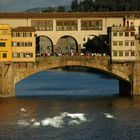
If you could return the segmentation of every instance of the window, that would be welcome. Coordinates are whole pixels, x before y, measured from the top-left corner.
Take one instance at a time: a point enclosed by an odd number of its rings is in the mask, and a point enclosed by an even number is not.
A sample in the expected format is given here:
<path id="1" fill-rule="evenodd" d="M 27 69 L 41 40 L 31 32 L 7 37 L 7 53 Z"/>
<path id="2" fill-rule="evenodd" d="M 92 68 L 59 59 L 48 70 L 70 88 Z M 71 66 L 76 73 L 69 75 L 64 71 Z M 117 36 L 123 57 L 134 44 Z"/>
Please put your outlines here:
<path id="1" fill-rule="evenodd" d="M 20 58 L 23 58 L 24 56 L 24 54 L 22 53 L 20 53 Z"/>
<path id="2" fill-rule="evenodd" d="M 135 32 L 131 32 L 131 36 L 135 36 Z"/>
<path id="3" fill-rule="evenodd" d="M 25 46 L 27 47 L 31 47 L 32 46 L 32 42 L 25 42 Z"/>
<path id="4" fill-rule="evenodd" d="M 117 36 L 117 32 L 113 32 L 113 36 Z"/>
<path id="5" fill-rule="evenodd" d="M 81 30 L 102 30 L 102 20 L 82 20 L 81 23 Z"/>
<path id="6" fill-rule="evenodd" d="M 133 50 L 131 53 L 131 56 L 135 56 L 135 52 Z"/>
<path id="7" fill-rule="evenodd" d="M 129 36 L 129 32 L 125 32 L 125 36 Z"/>
<path id="8" fill-rule="evenodd" d="M 123 56 L 123 51 L 119 51 L 119 56 Z"/>
<path id="9" fill-rule="evenodd" d="M 12 34 L 12 37 L 16 37 L 16 33 L 14 31 Z"/>
<path id="10" fill-rule="evenodd" d="M 26 46 L 27 47 L 31 47 L 32 46 L 32 42 L 12 42 L 12 46 L 15 47 L 22 47 Z"/>
<path id="11" fill-rule="evenodd" d="M 123 46 L 123 41 L 119 41 L 119 46 Z"/>
<path id="12" fill-rule="evenodd" d="M 113 41 L 113 46 L 117 46 L 117 41 Z"/>
<path id="13" fill-rule="evenodd" d="M 12 37 L 20 37 L 21 34 L 18 32 L 13 32 L 12 35 Z"/>
<path id="14" fill-rule="evenodd" d="M 18 57 L 17 53 L 13 53 L 12 56 L 13 58 L 17 58 Z"/>
<path id="15" fill-rule="evenodd" d="M 5 58 L 7 58 L 7 54 L 5 53 L 3 53 L 2 57 Z"/>
<path id="16" fill-rule="evenodd" d="M 23 32 L 20 32 L 19 35 L 19 37 L 23 37 Z"/>
<path id="17" fill-rule="evenodd" d="M 18 53 L 14 52 L 16 53 L 12 53 L 12 58 L 23 58 L 23 53 Z"/>
<path id="18" fill-rule="evenodd" d="M 19 46 L 22 47 L 24 47 L 24 42 L 19 42 Z"/>
<path id="19" fill-rule="evenodd" d="M 125 41 L 125 46 L 129 46 L 129 41 Z"/>
<path id="20" fill-rule="evenodd" d="M 33 53 L 24 53 L 24 58 L 32 58 L 33 57 Z"/>
<path id="21" fill-rule="evenodd" d="M 15 47 L 19 46 L 18 45 L 17 46 L 18 42 L 12 42 L 12 46 Z"/>
<path id="22" fill-rule="evenodd" d="M 119 32 L 119 36 L 123 36 L 123 32 Z"/>
<path id="23" fill-rule="evenodd" d="M 134 24 L 133 22 L 132 22 L 130 22 L 130 26 L 132 26 L 133 28 Z"/>
<path id="24" fill-rule="evenodd" d="M 26 32 L 26 37 L 32 37 L 32 33 L 30 32 Z"/>
<path id="25" fill-rule="evenodd" d="M 113 56 L 117 56 L 117 51 L 113 51 Z"/>
<path id="26" fill-rule="evenodd" d="M 64 21 L 60 20 L 62 21 L 59 20 L 57 21 L 56 22 L 56 30 L 59 31 L 66 30 L 64 31 L 77 30 L 78 29 L 78 25 L 77 20 L 66 20 Z"/>
<path id="27" fill-rule="evenodd" d="M 129 51 L 125 51 L 125 56 L 129 56 Z"/>
<path id="28" fill-rule="evenodd" d="M 32 20 L 31 23 L 32 26 L 35 27 L 36 30 L 41 31 L 49 31 L 53 30 L 53 20 Z"/>
<path id="29" fill-rule="evenodd" d="M 130 44 L 130 46 L 134 46 L 135 45 L 134 41 L 131 41 Z"/>
<path id="30" fill-rule="evenodd" d="M 95 20 L 95 29 L 97 30 L 101 30 L 102 28 L 102 21 L 101 20 L 97 20 L 96 22 Z"/>
<path id="31" fill-rule="evenodd" d="M 12 37 L 32 37 L 32 33 L 30 32 L 13 32 L 12 35 Z"/>
<path id="32" fill-rule="evenodd" d="M 0 47 L 6 47 L 6 42 L 0 42 Z"/>

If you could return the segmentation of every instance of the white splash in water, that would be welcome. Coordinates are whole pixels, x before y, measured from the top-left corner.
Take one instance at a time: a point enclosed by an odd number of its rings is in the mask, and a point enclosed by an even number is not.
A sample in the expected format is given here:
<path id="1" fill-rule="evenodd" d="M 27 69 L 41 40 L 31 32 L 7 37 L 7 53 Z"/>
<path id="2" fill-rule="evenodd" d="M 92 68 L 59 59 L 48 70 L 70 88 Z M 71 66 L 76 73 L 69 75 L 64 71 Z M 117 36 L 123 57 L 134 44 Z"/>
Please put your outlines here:
<path id="1" fill-rule="evenodd" d="M 44 126 L 48 126 L 49 125 L 56 128 L 61 128 L 63 126 L 64 122 L 62 117 L 60 116 L 56 116 L 52 118 L 47 118 L 41 121 L 41 124 Z"/>
<path id="2" fill-rule="evenodd" d="M 79 125 L 86 122 L 89 122 L 89 120 L 87 119 L 85 114 L 83 113 L 73 113 L 63 112 L 65 113 L 61 113 L 60 116 L 55 116 L 51 118 L 49 118 L 49 117 L 40 121 L 36 121 L 36 120 L 37 119 L 33 118 L 28 121 L 24 120 L 20 120 L 18 121 L 18 125 L 22 126 L 26 126 L 30 125 L 35 127 L 44 126 L 50 126 L 56 128 L 61 128 L 66 125 Z"/>
<path id="3" fill-rule="evenodd" d="M 16 123 L 19 125 L 24 127 L 29 125 L 30 123 L 28 121 L 24 120 L 20 120 Z"/>
<path id="4" fill-rule="evenodd" d="M 28 111 L 24 108 L 21 108 L 20 110 L 21 112 L 25 112 Z"/>
<path id="5" fill-rule="evenodd" d="M 85 114 L 81 113 L 76 113 L 72 114 L 68 113 L 67 116 L 72 118 L 73 119 L 78 119 L 82 122 L 87 122 L 87 117 L 86 119 Z"/>
<path id="6" fill-rule="evenodd" d="M 33 118 L 29 121 L 31 122 L 35 122 L 36 120 L 37 119 Z"/>
<path id="7" fill-rule="evenodd" d="M 115 119 L 115 117 L 109 113 L 104 113 L 105 117 L 111 119 Z"/>
<path id="8" fill-rule="evenodd" d="M 50 118 L 47 118 L 43 120 L 42 119 L 41 124 L 44 126 L 48 126 L 50 122 Z"/>
<path id="9" fill-rule="evenodd" d="M 31 126 L 38 127 L 42 124 L 39 122 L 35 122 L 32 124 L 33 125 Z"/>
<path id="10" fill-rule="evenodd" d="M 72 120 L 68 122 L 68 125 L 80 125 L 82 123 L 78 120 Z"/>

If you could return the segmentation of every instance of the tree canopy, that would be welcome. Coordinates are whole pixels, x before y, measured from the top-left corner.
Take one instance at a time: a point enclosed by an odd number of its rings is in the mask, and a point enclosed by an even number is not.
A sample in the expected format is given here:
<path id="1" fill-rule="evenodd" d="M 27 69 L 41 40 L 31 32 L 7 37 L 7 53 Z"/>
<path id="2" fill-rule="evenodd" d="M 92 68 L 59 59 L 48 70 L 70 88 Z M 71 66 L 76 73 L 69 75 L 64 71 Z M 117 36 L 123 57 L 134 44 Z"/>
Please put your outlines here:
<path id="1" fill-rule="evenodd" d="M 111 11 L 139 11 L 140 9 L 140 4 L 139 0 L 85 0 L 77 2 L 79 1 L 77 0 L 73 0 L 71 4 L 71 11 L 74 12 L 92 12 L 97 11 L 95 12 Z"/>

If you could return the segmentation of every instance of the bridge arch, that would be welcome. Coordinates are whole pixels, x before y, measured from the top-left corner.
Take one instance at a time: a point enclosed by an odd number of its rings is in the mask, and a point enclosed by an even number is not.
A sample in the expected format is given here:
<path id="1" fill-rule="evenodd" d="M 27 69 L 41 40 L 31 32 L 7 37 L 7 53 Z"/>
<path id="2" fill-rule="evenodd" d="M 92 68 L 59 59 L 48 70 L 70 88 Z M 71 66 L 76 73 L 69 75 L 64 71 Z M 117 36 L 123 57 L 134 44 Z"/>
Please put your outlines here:
<path id="1" fill-rule="evenodd" d="M 85 67 L 86 67 L 98 70 L 99 71 L 102 73 L 105 73 L 114 77 L 114 78 L 119 80 L 119 90 L 120 94 L 124 95 L 127 94 L 125 95 L 131 94 L 131 88 L 132 90 L 131 82 L 129 80 L 129 75 L 125 74 L 121 71 L 116 69 L 113 69 L 110 71 L 103 66 L 99 65 L 95 66 L 91 64 L 79 64 L 79 62 L 73 63 L 70 62 L 69 64 L 64 62 L 63 64 L 57 63 L 57 64 L 54 62 L 55 63 L 48 66 L 47 65 L 41 66 L 33 70 L 28 70 L 24 72 L 24 75 L 22 70 L 22 72 L 18 72 L 18 77 L 15 77 L 14 79 L 15 85 L 18 81 L 19 82 L 24 79 L 36 73 L 43 71 L 52 69 L 59 68 L 67 66 L 73 67 L 75 66 L 82 67 L 80 66 Z"/>
<path id="2" fill-rule="evenodd" d="M 47 36 L 43 35 L 40 35 L 36 37 L 36 54 L 37 56 L 44 55 L 50 55 L 53 51 L 53 43 L 51 39 Z"/>
<path id="3" fill-rule="evenodd" d="M 21 69 L 20 71 L 18 68 L 16 72 L 15 70 L 14 81 L 14 85 L 24 79 L 36 73 L 47 70 L 52 69 L 64 67 L 68 66 L 73 67 L 86 67 L 90 68 L 95 69 L 103 73 L 106 73 L 113 76 L 115 78 L 119 80 L 119 84 L 120 90 L 123 94 L 125 93 L 130 94 L 133 88 L 132 89 L 132 84 L 133 84 L 131 80 L 130 75 L 126 70 L 121 67 L 123 66 L 118 67 L 111 65 L 112 66 L 108 66 L 108 60 L 109 60 L 107 56 L 105 57 L 90 57 L 90 58 L 86 56 L 72 56 L 74 57 L 68 56 L 64 56 L 60 57 L 47 57 L 45 61 L 40 58 L 41 60 L 37 62 L 35 67 L 30 69 Z"/>
<path id="4" fill-rule="evenodd" d="M 68 54 L 69 55 L 78 53 L 78 42 L 77 41 L 73 36 L 69 35 L 63 35 L 65 36 L 61 36 L 57 41 L 57 43 L 54 48 L 54 52 L 60 54 Z"/>
<path id="5" fill-rule="evenodd" d="M 35 68 L 29 69 L 24 69 L 25 72 L 23 74 L 23 71 L 19 71 L 17 68 L 16 75 L 18 75 L 18 79 L 16 76 L 15 79 L 15 83 L 16 83 L 25 78 L 33 74 L 37 73 L 41 71 L 52 69 L 63 67 L 69 66 L 86 67 L 87 67 L 99 70 L 100 71 L 112 75 L 118 79 L 126 81 L 130 81 L 128 73 L 124 70 L 119 67 L 120 68 L 114 67 L 109 67 L 108 64 L 108 58 L 106 57 L 99 59 L 101 57 L 93 57 L 93 61 L 90 62 L 89 59 L 92 59 L 85 56 L 86 57 L 73 56 L 75 57 L 68 56 L 66 57 L 48 57 L 46 62 L 44 60 L 42 64 L 42 60 L 40 61 L 37 60 L 38 63 L 37 63 Z M 105 61 L 107 62 L 102 62 Z M 98 62 L 99 61 L 101 62 Z"/>

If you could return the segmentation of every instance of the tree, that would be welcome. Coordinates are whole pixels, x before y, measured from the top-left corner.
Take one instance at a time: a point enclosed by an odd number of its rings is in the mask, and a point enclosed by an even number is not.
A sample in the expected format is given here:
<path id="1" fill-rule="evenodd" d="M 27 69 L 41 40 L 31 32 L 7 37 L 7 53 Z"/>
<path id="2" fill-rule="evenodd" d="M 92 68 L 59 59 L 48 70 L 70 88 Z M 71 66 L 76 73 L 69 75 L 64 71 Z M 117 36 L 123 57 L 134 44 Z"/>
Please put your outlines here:
<path id="1" fill-rule="evenodd" d="M 51 7 L 49 7 L 45 10 L 41 12 L 55 12 L 55 9 Z"/>
<path id="2" fill-rule="evenodd" d="M 85 46 L 87 52 L 94 53 L 101 53 L 100 42 L 99 38 L 95 37 L 93 39 L 89 39 L 85 44 L 84 46 Z"/>
<path id="3" fill-rule="evenodd" d="M 65 12 L 65 7 L 63 6 L 58 6 L 57 8 L 57 12 Z"/>
<path id="4" fill-rule="evenodd" d="M 73 12 L 77 12 L 78 10 L 78 5 L 79 7 L 78 2 L 78 0 L 73 0 L 71 4 L 71 9 Z"/>

